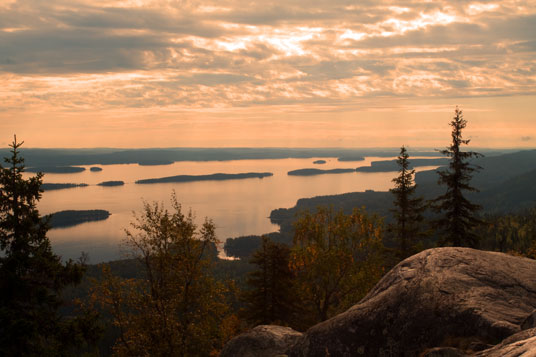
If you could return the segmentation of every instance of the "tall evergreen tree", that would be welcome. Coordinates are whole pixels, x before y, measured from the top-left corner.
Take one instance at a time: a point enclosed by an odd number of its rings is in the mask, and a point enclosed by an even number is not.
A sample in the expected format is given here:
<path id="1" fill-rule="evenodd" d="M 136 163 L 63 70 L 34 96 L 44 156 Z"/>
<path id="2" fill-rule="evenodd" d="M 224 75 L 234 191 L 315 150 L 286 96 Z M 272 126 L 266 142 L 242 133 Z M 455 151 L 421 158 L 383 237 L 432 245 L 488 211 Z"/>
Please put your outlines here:
<path id="1" fill-rule="evenodd" d="M 470 151 L 465 152 L 461 150 L 461 145 L 468 145 L 470 140 L 462 138 L 462 131 L 468 123 L 463 117 L 462 111 L 456 106 L 455 115 L 450 123 L 452 142 L 450 146 L 439 152 L 451 158 L 448 169 L 439 172 L 439 183 L 447 186 L 446 192 L 433 201 L 435 210 L 443 215 L 434 223 L 435 227 L 441 231 L 442 237 L 439 242 L 442 245 L 477 247 L 479 238 L 473 233 L 473 228 L 482 223 L 476 216 L 477 211 L 482 207 L 472 203 L 463 195 L 463 191 L 478 192 L 476 188 L 470 186 L 470 181 L 474 172 L 480 170 L 479 166 L 470 163 L 470 159 L 484 156 L 478 153 Z"/>
<path id="2" fill-rule="evenodd" d="M 296 308 L 295 300 L 296 298 L 292 292 L 293 286 L 293 278 L 289 266 L 290 248 L 284 244 L 272 242 L 268 237 L 262 236 L 262 246 L 252 256 L 250 263 L 256 265 L 257 269 L 249 274 L 247 281 L 249 289 L 243 293 L 242 299 L 246 304 L 244 311 L 245 318 L 251 323 L 255 325 L 264 324 L 274 324 L 293 325 Z"/>
<path id="3" fill-rule="evenodd" d="M 73 349 L 81 343 L 84 331 L 86 337 L 95 332 L 92 317 L 68 319 L 61 318 L 57 312 L 62 303 L 61 292 L 65 286 L 79 283 L 83 274 L 83 266 L 72 261 L 62 264 L 60 257 L 52 252 L 50 241 L 46 236 L 48 224 L 39 214 L 36 205 L 41 196 L 42 173 L 28 179 L 23 179 L 24 160 L 20 155 L 19 148 L 24 143 L 18 143 L 15 138 L 11 145 L 11 156 L 5 159 L 6 167 L 0 166 L 0 349 L 5 356 L 37 355 L 52 355 L 57 356 L 73 354 Z"/>
<path id="4" fill-rule="evenodd" d="M 399 168 L 399 175 L 392 180 L 395 184 L 394 188 L 389 191 L 394 195 L 393 203 L 395 207 L 392 211 L 395 220 L 394 224 L 390 225 L 390 231 L 394 233 L 398 248 L 398 254 L 400 259 L 404 259 L 416 252 L 415 245 L 426 236 L 422 228 L 422 223 L 424 219 L 423 214 L 425 207 L 423 198 L 415 196 L 416 185 L 414 181 L 415 170 L 410 168 L 409 156 L 405 147 L 402 145 L 397 161 Z"/>

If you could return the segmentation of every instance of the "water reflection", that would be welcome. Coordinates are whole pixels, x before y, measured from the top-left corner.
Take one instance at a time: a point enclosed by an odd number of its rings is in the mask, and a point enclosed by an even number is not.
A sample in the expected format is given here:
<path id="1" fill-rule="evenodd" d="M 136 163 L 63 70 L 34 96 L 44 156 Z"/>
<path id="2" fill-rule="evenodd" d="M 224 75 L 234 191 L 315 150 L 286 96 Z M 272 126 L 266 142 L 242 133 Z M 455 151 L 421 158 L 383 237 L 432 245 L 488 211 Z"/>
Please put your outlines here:
<path id="1" fill-rule="evenodd" d="M 66 229 L 53 229 L 48 234 L 55 250 L 65 258 L 77 258 L 81 251 L 88 252 L 92 263 L 120 258 L 119 244 L 124 237 L 124 230 L 132 220 L 132 211 L 141 211 L 142 200 L 169 203 L 170 194 L 174 189 L 184 209 L 191 208 L 196 215 L 196 221 L 201 224 L 206 216 L 212 218 L 217 227 L 217 235 L 220 240 L 241 235 L 261 234 L 278 230 L 278 226 L 271 224 L 268 217 L 272 209 L 293 206 L 299 198 L 369 190 L 384 191 L 392 187 L 391 180 L 397 173 L 345 173 L 304 177 L 287 175 L 288 171 L 305 168 L 351 168 L 370 165 L 370 161 L 389 160 L 393 158 L 368 157 L 364 162 L 338 162 L 335 158 L 327 159 L 325 165 L 315 165 L 311 163 L 319 158 L 305 159 L 243 160 L 214 162 L 178 162 L 167 166 L 112 165 L 101 166 L 104 171 L 96 172 L 89 171 L 90 166 L 86 166 L 86 171 L 74 174 L 45 174 L 44 181 L 48 183 L 86 183 L 92 186 L 45 192 L 38 206 L 42 215 L 62 210 L 105 209 L 113 214 L 105 221 L 87 223 Z M 227 181 L 213 181 L 140 185 L 133 183 L 137 180 L 185 174 L 192 175 L 219 173 L 272 172 L 274 176 L 261 179 L 250 179 Z M 94 186 L 98 183 L 112 180 L 126 181 L 124 186 L 112 187 Z"/>

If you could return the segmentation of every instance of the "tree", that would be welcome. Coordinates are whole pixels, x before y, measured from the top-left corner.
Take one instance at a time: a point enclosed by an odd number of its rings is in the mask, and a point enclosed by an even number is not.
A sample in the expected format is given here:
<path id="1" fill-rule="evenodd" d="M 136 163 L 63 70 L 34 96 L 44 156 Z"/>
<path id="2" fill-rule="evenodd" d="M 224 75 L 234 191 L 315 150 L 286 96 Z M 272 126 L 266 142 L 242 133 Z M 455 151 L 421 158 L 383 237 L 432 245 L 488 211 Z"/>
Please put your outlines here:
<path id="1" fill-rule="evenodd" d="M 250 263 L 258 268 L 247 276 L 247 284 L 250 289 L 244 292 L 242 299 L 246 304 L 244 311 L 245 318 L 254 325 L 267 324 L 291 325 L 295 322 L 296 302 L 296 297 L 293 293 L 293 275 L 289 267 L 290 248 L 286 245 L 272 242 L 268 237 L 262 236 L 262 246 L 253 254 Z"/>
<path id="2" fill-rule="evenodd" d="M 301 215 L 295 223 L 294 246 L 291 251 L 290 264 L 292 270 L 297 277 L 296 281 L 297 289 L 302 295 L 303 307 L 308 309 L 312 317 L 309 325 L 326 319 L 345 310 L 357 302 L 370 290 L 383 274 L 382 221 L 374 216 L 369 216 L 363 211 L 356 209 L 348 216 L 341 211 L 334 212 L 332 208 L 318 208 L 314 213 L 306 212 Z"/>
<path id="3" fill-rule="evenodd" d="M 0 346 L 3 355 L 11 356 L 30 355 L 70 355 L 85 340 L 96 340 L 98 330 L 94 324 L 96 316 L 89 313 L 75 318 L 61 318 L 57 312 L 62 303 L 61 292 L 66 286 L 79 283 L 84 273 L 84 266 L 70 260 L 62 265 L 61 258 L 53 253 L 50 242 L 46 235 L 48 228 L 47 220 L 40 216 L 36 206 L 41 196 L 42 172 L 28 179 L 23 179 L 24 160 L 20 155 L 19 149 L 24 142 L 18 143 L 15 137 L 11 145 L 11 157 L 3 159 L 8 167 L 0 166 Z"/>
<path id="4" fill-rule="evenodd" d="M 451 158 L 448 169 L 438 172 L 439 176 L 438 184 L 443 184 L 447 186 L 447 191 L 432 202 L 435 211 L 443 214 L 433 225 L 442 232 L 443 236 L 440 241 L 440 245 L 462 246 L 477 247 L 479 238 L 474 234 L 473 229 L 482 222 L 477 218 L 476 213 L 482 207 L 472 203 L 463 195 L 463 191 L 478 192 L 476 188 L 470 186 L 470 181 L 474 172 L 480 170 L 479 166 L 470 163 L 470 159 L 484 156 L 478 153 L 469 151 L 465 152 L 461 150 L 461 145 L 468 145 L 470 140 L 462 138 L 462 131 L 468 123 L 463 118 L 462 110 L 456 107 L 454 116 L 450 124 L 452 128 L 451 136 L 453 141 L 450 146 L 439 152 Z"/>
<path id="5" fill-rule="evenodd" d="M 126 230 L 126 245 L 130 251 L 130 256 L 140 261 L 144 270 L 144 277 L 140 279 L 122 279 L 112 275 L 108 267 L 104 269 L 104 279 L 94 290 L 94 299 L 99 302 L 111 313 L 120 332 L 120 336 L 114 348 L 117 355 L 182 356 L 206 356 L 215 351 L 221 346 L 223 332 L 220 325 L 225 325 L 224 318 L 227 312 L 223 285 L 215 281 L 209 272 L 214 260 L 213 251 L 216 241 L 214 224 L 208 218 L 199 230 L 191 212 L 185 216 L 174 194 L 171 212 L 156 203 L 151 204 L 145 203 L 143 213 L 131 225 L 134 231 Z"/>
<path id="6" fill-rule="evenodd" d="M 391 210 L 394 216 L 395 224 L 390 226 L 390 231 L 394 232 L 396 241 L 398 246 L 398 254 L 400 259 L 404 259 L 416 252 L 416 244 L 427 235 L 422 229 L 423 214 L 425 207 L 422 197 L 414 197 L 416 188 L 414 181 L 415 169 L 409 169 L 410 165 L 409 158 L 406 148 L 402 145 L 397 161 L 399 168 L 399 175 L 392 180 L 395 184 L 394 188 L 389 191 L 394 195 L 393 203 L 396 208 Z"/>

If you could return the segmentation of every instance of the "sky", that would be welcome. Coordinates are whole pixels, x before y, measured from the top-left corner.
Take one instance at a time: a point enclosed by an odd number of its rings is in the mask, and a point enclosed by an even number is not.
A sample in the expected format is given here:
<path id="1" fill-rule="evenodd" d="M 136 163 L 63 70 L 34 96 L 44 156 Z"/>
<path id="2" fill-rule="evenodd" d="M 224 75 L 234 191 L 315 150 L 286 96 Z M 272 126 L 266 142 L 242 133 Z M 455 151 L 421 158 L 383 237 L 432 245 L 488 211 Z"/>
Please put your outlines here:
<path id="1" fill-rule="evenodd" d="M 536 148 L 536 0 L 465 1 L 299 0 L 218 0 L 0 0 L 0 144 L 5 147 L 15 133 L 30 147 L 401 147 L 444 147 L 450 139 L 449 123 L 458 104 L 468 122 L 464 133 L 474 147 L 514 148 Z"/>

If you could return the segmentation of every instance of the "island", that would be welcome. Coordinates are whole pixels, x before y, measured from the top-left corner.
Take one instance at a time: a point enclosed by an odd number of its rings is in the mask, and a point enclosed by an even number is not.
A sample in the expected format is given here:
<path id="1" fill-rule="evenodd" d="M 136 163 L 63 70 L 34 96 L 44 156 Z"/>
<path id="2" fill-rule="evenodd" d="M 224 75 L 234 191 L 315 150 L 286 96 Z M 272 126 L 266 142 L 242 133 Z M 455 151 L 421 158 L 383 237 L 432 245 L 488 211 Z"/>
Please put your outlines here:
<path id="1" fill-rule="evenodd" d="M 29 167 L 25 170 L 28 172 L 35 173 L 39 172 L 46 173 L 77 173 L 85 171 L 85 167 L 67 166 L 42 166 L 40 167 Z"/>
<path id="2" fill-rule="evenodd" d="M 361 156 L 343 156 L 336 159 L 340 162 L 346 162 L 357 161 L 361 161 L 365 160 L 365 158 Z"/>
<path id="3" fill-rule="evenodd" d="M 166 165 L 170 165 L 174 163 L 174 161 L 164 160 L 142 160 L 144 161 L 139 161 L 138 164 L 140 166 L 151 166 Z"/>
<path id="4" fill-rule="evenodd" d="M 326 164 L 326 160 L 317 160 L 312 163 L 314 164 Z"/>
<path id="5" fill-rule="evenodd" d="M 98 184 L 96 185 L 100 186 L 121 186 L 125 184 L 124 181 L 105 181 Z"/>
<path id="6" fill-rule="evenodd" d="M 373 161 L 370 166 L 358 167 L 356 171 L 359 172 L 384 172 L 399 171 L 399 166 L 396 160 L 388 160 L 384 161 Z M 449 164 L 449 159 L 445 158 L 417 159 L 413 159 L 409 158 L 410 163 L 409 168 L 410 169 L 421 166 L 441 166 Z"/>
<path id="7" fill-rule="evenodd" d="M 348 173 L 355 172 L 356 170 L 352 168 L 344 168 L 334 169 L 324 170 L 312 168 L 308 168 L 304 169 L 301 169 L 290 171 L 286 175 L 293 176 L 309 176 L 325 174 L 333 174 Z"/>
<path id="8" fill-rule="evenodd" d="M 91 167 L 90 170 L 92 172 L 99 172 L 103 170 L 101 167 Z"/>
<path id="9" fill-rule="evenodd" d="M 72 183 L 43 183 L 40 188 L 44 191 L 72 188 L 77 187 L 85 187 L 89 185 L 85 183 L 78 183 L 80 184 Z"/>
<path id="10" fill-rule="evenodd" d="M 265 177 L 273 176 L 273 173 L 267 172 L 259 173 L 253 172 L 248 173 L 228 174 L 223 173 L 219 173 L 207 175 L 182 175 L 159 178 L 145 179 L 136 181 L 135 184 L 143 184 L 166 183 L 178 183 L 200 181 L 214 181 L 231 180 L 238 179 L 257 178 L 261 179 Z"/>
<path id="11" fill-rule="evenodd" d="M 57 212 L 50 215 L 50 219 L 49 223 L 52 228 L 63 228 L 72 227 L 83 223 L 104 220 L 110 216 L 110 212 L 100 209 L 93 210 L 66 210 Z"/>

